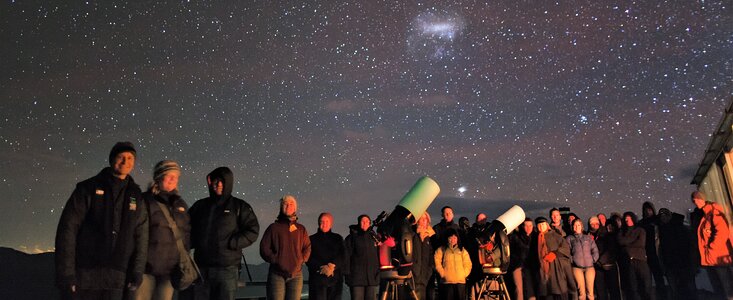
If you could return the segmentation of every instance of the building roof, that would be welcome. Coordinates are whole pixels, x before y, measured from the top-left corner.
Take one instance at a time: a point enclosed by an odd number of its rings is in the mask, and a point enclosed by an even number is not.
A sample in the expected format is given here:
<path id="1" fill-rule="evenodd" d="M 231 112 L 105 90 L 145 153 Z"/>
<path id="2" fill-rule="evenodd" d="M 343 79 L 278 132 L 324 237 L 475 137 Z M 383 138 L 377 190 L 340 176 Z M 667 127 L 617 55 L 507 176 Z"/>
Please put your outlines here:
<path id="1" fill-rule="evenodd" d="M 717 128 L 713 133 L 710 141 L 705 151 L 704 155 L 692 180 L 691 184 L 699 185 L 705 177 L 710 167 L 725 149 L 731 147 L 726 147 L 726 145 L 730 140 L 733 122 L 733 95 L 731 94 L 729 103 L 721 119 L 718 124 Z"/>

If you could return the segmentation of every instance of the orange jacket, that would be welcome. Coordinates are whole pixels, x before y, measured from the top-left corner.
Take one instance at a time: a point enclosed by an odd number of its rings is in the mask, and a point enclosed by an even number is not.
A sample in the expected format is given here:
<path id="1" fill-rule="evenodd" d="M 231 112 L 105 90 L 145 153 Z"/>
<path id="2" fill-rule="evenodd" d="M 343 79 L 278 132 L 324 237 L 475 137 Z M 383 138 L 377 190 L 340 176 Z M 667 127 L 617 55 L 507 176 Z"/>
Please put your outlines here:
<path id="1" fill-rule="evenodd" d="M 733 263 L 729 248 L 729 226 L 722 209 L 718 203 L 708 202 L 702 208 L 704 215 L 697 230 L 698 243 L 702 266 L 715 266 L 730 265 Z"/>

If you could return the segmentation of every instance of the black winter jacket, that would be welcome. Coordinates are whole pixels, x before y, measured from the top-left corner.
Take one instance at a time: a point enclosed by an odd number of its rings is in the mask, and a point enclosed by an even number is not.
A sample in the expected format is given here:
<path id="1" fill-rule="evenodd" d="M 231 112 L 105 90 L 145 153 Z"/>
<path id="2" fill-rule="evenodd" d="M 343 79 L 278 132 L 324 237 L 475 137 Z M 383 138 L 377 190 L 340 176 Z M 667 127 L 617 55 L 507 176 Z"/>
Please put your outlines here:
<path id="1" fill-rule="evenodd" d="M 639 227 L 633 226 L 635 227 L 626 227 L 619 232 L 617 237 L 619 245 L 625 259 L 630 259 L 646 261 L 646 249 L 645 245 L 646 241 L 646 233 L 644 229 Z"/>
<path id="2" fill-rule="evenodd" d="M 510 261 L 508 269 L 510 272 L 527 264 L 527 259 L 529 256 L 530 247 L 531 235 L 527 235 L 523 230 L 516 230 L 509 235 L 510 247 Z"/>
<path id="3" fill-rule="evenodd" d="M 182 236 L 185 249 L 190 249 L 190 218 L 187 213 L 188 207 L 186 203 L 179 195 L 175 194 L 162 192 L 158 195 L 154 195 L 149 191 L 142 194 L 148 204 L 149 218 L 149 236 L 148 257 L 145 270 L 145 273 L 159 276 L 164 275 L 168 275 L 178 263 L 180 259 L 180 255 L 175 237 L 167 220 L 158 203 L 161 203 L 166 206 L 177 227 Z"/>
<path id="4" fill-rule="evenodd" d="M 55 246 L 56 284 L 63 289 L 67 289 L 72 285 L 76 285 L 78 289 L 121 289 L 128 283 L 139 284 L 145 265 L 148 246 L 148 219 L 147 208 L 140 189 L 131 176 L 127 176 L 124 181 L 113 176 L 112 169 L 108 167 L 93 177 L 78 183 L 62 212 L 56 235 Z"/>
<path id="5" fill-rule="evenodd" d="M 379 285 L 379 265 L 378 248 L 373 236 L 373 232 L 367 232 L 359 229 L 355 232 L 347 236 L 344 242 L 346 254 L 346 259 L 347 265 L 345 269 L 346 281 L 347 285 L 352 286 L 375 286 Z"/>
<path id="6" fill-rule="evenodd" d="M 448 229 L 453 229 L 457 231 L 455 232 L 460 232 L 458 224 L 452 221 L 447 223 L 444 218 L 439 223 L 433 226 L 433 228 L 436 234 L 431 237 L 431 241 L 433 246 L 434 251 L 439 248 L 447 245 L 447 238 L 445 234 Z M 462 246 L 464 245 L 459 245 Z"/>
<path id="7" fill-rule="evenodd" d="M 596 232 L 590 233 L 595 239 L 599 254 L 599 258 L 597 264 L 605 269 L 609 269 L 615 266 L 617 262 L 617 257 L 620 250 L 616 237 L 615 233 L 610 233 L 606 231 L 599 230 Z"/>
<path id="8" fill-rule="evenodd" d="M 338 284 L 342 284 L 345 254 L 345 250 L 342 236 L 331 231 L 325 233 L 319 230 L 318 232 L 310 236 L 311 248 L 311 254 L 309 259 L 306 263 L 309 270 L 309 284 L 313 285 L 330 287 Z M 333 263 L 336 266 L 333 277 L 328 277 L 319 273 L 320 267 L 329 263 Z"/>
<path id="9" fill-rule="evenodd" d="M 239 265 L 241 258 L 241 250 L 255 242 L 259 234 L 259 224 L 251 206 L 243 200 L 231 196 L 233 184 L 233 174 L 227 167 L 220 167 L 211 172 L 207 177 L 213 179 L 217 178 L 223 180 L 224 190 L 221 196 L 217 196 L 209 185 L 210 197 L 199 200 L 190 208 L 189 213 L 191 220 L 191 248 L 195 249 L 194 258 L 199 267 L 225 267 Z"/>
<path id="10" fill-rule="evenodd" d="M 427 237 L 422 241 L 419 234 L 414 234 L 413 239 L 413 265 L 412 270 L 415 283 L 419 285 L 426 286 L 433 273 L 435 267 L 434 252 L 431 243 L 431 238 Z"/>

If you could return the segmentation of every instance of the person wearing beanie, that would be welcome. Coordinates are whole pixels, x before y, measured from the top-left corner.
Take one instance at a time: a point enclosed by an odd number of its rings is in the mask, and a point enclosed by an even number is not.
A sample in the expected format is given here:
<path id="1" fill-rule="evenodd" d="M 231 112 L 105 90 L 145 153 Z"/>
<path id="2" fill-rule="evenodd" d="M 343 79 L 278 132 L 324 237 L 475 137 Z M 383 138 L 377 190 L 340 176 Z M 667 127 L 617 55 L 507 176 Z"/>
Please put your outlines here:
<path id="1" fill-rule="evenodd" d="M 157 163 L 153 171 L 153 181 L 146 192 L 142 194 L 148 207 L 149 223 L 149 242 L 147 260 L 142 284 L 135 294 L 135 300 L 169 300 L 173 298 L 174 288 L 171 283 L 170 274 L 180 261 L 180 257 L 176 238 L 162 209 L 166 209 L 176 225 L 186 249 L 190 249 L 190 218 L 187 213 L 189 205 L 180 197 L 178 189 L 178 182 L 181 170 L 178 164 L 171 160 L 165 160 Z"/>
<path id="2" fill-rule="evenodd" d="M 570 290 L 568 275 L 561 261 L 561 257 L 569 260 L 570 254 L 570 250 L 566 241 L 561 235 L 551 228 L 546 218 L 538 216 L 535 220 L 537 230 L 532 236 L 529 249 L 527 265 L 534 277 L 533 280 L 536 285 L 535 293 L 538 298 L 543 299 L 568 299 L 568 294 Z"/>
<path id="3" fill-rule="evenodd" d="M 63 299 L 122 299 L 126 289 L 134 292 L 142 283 L 148 247 L 148 217 L 147 208 L 140 189 L 130 175 L 135 163 L 136 151 L 131 142 L 117 142 L 110 152 L 109 161 L 110 166 L 102 169 L 97 175 L 78 183 L 63 209 L 56 233 L 55 248 L 56 283 L 60 290 Z"/>
<path id="4" fill-rule="evenodd" d="M 275 222 L 268 226 L 263 235 L 260 244 L 260 254 L 263 260 L 270 264 L 268 272 L 266 289 L 267 299 L 276 300 L 293 300 L 300 299 L 303 284 L 302 265 L 309 260 L 311 252 L 311 242 L 305 227 L 297 221 L 297 202 L 295 196 L 287 195 L 280 199 L 280 209 Z"/>
<path id="5" fill-rule="evenodd" d="M 232 171 L 226 167 L 220 167 L 207 174 L 206 180 L 209 191 L 209 197 L 196 201 L 188 211 L 191 221 L 191 247 L 194 251 L 194 259 L 199 267 L 203 278 L 203 284 L 199 284 L 194 287 L 196 299 L 234 299 L 242 255 L 242 249 L 251 245 L 257 240 L 259 233 L 259 224 L 256 216 L 251 206 L 243 200 L 232 196 L 233 185 L 234 181 Z"/>
<path id="6" fill-rule="evenodd" d="M 691 194 L 692 201 L 696 208 L 701 212 L 698 226 L 693 228 L 696 233 L 698 247 L 700 258 L 700 264 L 706 270 L 712 286 L 715 293 L 720 295 L 724 298 L 733 299 L 733 268 L 732 270 L 733 260 L 730 251 L 730 228 L 722 207 L 720 204 L 706 200 L 704 192 L 696 191 Z"/>
<path id="7" fill-rule="evenodd" d="M 622 219 L 623 223 L 623 227 L 620 231 L 617 236 L 618 243 L 621 251 L 620 255 L 622 277 L 626 275 L 627 288 L 626 295 L 631 299 L 649 299 L 654 300 L 656 295 L 652 289 L 652 285 L 651 272 L 647 263 L 646 250 L 646 233 L 643 228 L 636 226 L 637 222 L 637 216 L 632 212 L 625 212 Z"/>

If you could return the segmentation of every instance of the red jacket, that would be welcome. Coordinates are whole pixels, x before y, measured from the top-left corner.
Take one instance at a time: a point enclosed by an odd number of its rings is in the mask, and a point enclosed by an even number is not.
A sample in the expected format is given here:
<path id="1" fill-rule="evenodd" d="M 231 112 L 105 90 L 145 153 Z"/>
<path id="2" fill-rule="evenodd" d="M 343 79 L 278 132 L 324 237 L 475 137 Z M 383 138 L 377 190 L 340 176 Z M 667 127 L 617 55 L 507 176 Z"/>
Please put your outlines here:
<path id="1" fill-rule="evenodd" d="M 697 229 L 698 243 L 702 266 L 717 266 L 730 265 L 733 263 L 729 248 L 729 225 L 719 204 L 711 202 L 707 202 L 702 208 L 704 215 Z"/>

